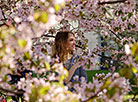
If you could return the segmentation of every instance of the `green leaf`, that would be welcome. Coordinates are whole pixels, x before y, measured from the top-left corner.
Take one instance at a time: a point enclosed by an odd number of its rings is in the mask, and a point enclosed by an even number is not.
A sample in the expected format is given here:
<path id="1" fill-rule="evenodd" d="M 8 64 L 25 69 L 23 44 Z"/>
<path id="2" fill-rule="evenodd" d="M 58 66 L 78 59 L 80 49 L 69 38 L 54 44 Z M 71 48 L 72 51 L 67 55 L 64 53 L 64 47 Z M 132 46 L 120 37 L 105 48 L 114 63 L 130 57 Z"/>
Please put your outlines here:
<path id="1" fill-rule="evenodd" d="M 133 13 L 131 12 L 129 13 L 128 14 L 128 18 L 132 17 L 133 15 Z"/>
<path id="2" fill-rule="evenodd" d="M 29 97 L 29 102 L 37 102 L 37 101 L 39 94 L 37 90 L 37 88 L 33 88 L 32 91 L 32 92 Z"/>
<path id="3" fill-rule="evenodd" d="M 49 89 L 51 88 L 48 86 L 45 87 L 40 89 L 40 94 L 43 95 L 47 94 Z"/>
<path id="4" fill-rule="evenodd" d="M 82 19 L 84 16 L 84 14 L 81 10 L 79 13 Z"/>
<path id="5" fill-rule="evenodd" d="M 7 76 L 6 74 L 3 78 L 3 81 L 6 82 L 7 80 Z"/>
<path id="6" fill-rule="evenodd" d="M 48 13 L 44 11 L 36 11 L 34 14 L 34 18 L 37 22 L 41 22 L 46 23 L 48 19 Z"/>
<path id="7" fill-rule="evenodd" d="M 138 56 L 137 57 L 136 55 L 135 60 L 138 61 Z"/>
<path id="8" fill-rule="evenodd" d="M 41 61 L 39 60 L 35 61 L 37 60 L 32 60 L 31 66 L 39 66 Z"/>
<path id="9" fill-rule="evenodd" d="M 106 62 L 105 64 L 105 68 L 109 68 L 109 66 Z"/>
<path id="10" fill-rule="evenodd" d="M 4 57 L 6 54 L 7 53 L 3 50 L 1 50 L 0 53 L 0 57 Z"/>
<path id="11" fill-rule="evenodd" d="M 117 55 L 117 57 L 118 59 L 122 57 L 122 54 L 121 53 Z"/>
<path id="12" fill-rule="evenodd" d="M 43 11 L 40 18 L 43 23 L 46 23 L 48 19 L 48 13 Z"/>
<path id="13" fill-rule="evenodd" d="M 39 66 L 41 62 L 41 60 L 37 60 L 36 62 L 38 67 Z"/>
<path id="14" fill-rule="evenodd" d="M 107 79 L 105 83 L 104 84 L 101 89 L 104 89 L 108 87 L 112 82 L 111 83 L 110 79 Z"/>
<path id="15" fill-rule="evenodd" d="M 37 22 L 38 18 L 39 20 L 40 14 L 39 12 L 35 12 L 34 14 L 34 18 Z"/>
<path id="16" fill-rule="evenodd" d="M 93 102 L 94 99 L 93 98 L 88 101 L 89 102 Z"/>
<path id="17" fill-rule="evenodd" d="M 116 88 L 114 86 L 113 88 L 109 88 L 107 92 L 107 96 L 110 98 L 113 97 L 116 92 Z"/>
<path id="18" fill-rule="evenodd" d="M 25 48 L 25 47 L 27 43 L 27 41 L 22 39 L 19 39 L 17 42 L 20 48 Z"/>
<path id="19" fill-rule="evenodd" d="M 137 73 L 138 71 L 138 69 L 134 68 L 136 67 L 131 67 L 131 71 L 132 69 L 133 73 Z"/>
<path id="20" fill-rule="evenodd" d="M 57 4 L 55 6 L 54 4 L 55 11 L 59 11 L 60 10 L 60 6 L 61 5 Z"/>
<path id="21" fill-rule="evenodd" d="M 50 70 L 50 64 L 46 62 L 44 62 L 44 67 L 48 70 Z"/>
<path id="22" fill-rule="evenodd" d="M 129 68 L 123 67 L 125 68 L 121 68 L 119 71 L 120 76 L 123 76 L 127 78 L 127 79 L 131 79 L 133 76 L 132 70 Z"/>
<path id="23" fill-rule="evenodd" d="M 28 60 L 31 59 L 29 52 L 25 52 L 24 55 L 24 60 Z"/>
<path id="24" fill-rule="evenodd" d="M 138 55 L 138 43 L 135 43 L 132 47 L 131 49 L 132 55 Z"/>
<path id="25" fill-rule="evenodd" d="M 92 89 L 91 89 L 87 87 L 85 88 L 86 92 L 92 92 Z"/>

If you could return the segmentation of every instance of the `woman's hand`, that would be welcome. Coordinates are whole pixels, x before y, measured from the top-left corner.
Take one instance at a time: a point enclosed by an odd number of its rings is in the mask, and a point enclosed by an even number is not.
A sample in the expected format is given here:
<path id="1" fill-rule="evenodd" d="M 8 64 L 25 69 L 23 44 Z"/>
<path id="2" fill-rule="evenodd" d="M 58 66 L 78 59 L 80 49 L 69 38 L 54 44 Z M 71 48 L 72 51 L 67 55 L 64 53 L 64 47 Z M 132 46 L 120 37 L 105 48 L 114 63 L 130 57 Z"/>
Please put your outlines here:
<path id="1" fill-rule="evenodd" d="M 70 68 L 74 67 L 72 68 L 76 69 L 81 67 L 81 62 L 79 61 L 75 63 L 74 63 L 72 67 Z"/>
<path id="2" fill-rule="evenodd" d="M 77 68 L 81 67 L 81 62 L 78 62 L 74 63 L 74 65 L 69 69 L 69 73 L 68 77 L 64 80 L 66 84 L 69 82 Z"/>

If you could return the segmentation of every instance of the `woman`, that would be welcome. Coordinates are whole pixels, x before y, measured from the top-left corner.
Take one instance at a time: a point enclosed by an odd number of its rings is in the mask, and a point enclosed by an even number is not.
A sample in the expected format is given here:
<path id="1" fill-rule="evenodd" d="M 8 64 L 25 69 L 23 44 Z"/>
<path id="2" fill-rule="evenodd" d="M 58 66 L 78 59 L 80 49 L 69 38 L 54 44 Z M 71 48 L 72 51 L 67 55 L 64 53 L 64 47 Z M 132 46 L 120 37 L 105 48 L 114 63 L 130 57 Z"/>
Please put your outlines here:
<path id="1" fill-rule="evenodd" d="M 60 61 L 61 62 L 63 63 L 65 68 L 67 68 L 68 72 L 69 70 L 69 74 L 68 76 L 65 80 L 65 84 L 67 84 L 69 82 L 76 82 L 76 81 L 73 77 L 77 75 L 78 77 L 79 75 L 78 81 L 81 81 L 81 77 L 84 77 L 87 82 L 87 80 L 86 71 L 81 67 L 81 63 L 79 62 L 75 62 L 75 60 L 79 58 L 79 56 L 75 54 L 74 55 L 75 48 L 76 50 L 75 45 L 76 45 L 75 42 L 75 38 L 73 33 L 68 31 L 61 31 L 56 34 L 55 42 L 53 48 L 53 56 L 58 56 Z"/>

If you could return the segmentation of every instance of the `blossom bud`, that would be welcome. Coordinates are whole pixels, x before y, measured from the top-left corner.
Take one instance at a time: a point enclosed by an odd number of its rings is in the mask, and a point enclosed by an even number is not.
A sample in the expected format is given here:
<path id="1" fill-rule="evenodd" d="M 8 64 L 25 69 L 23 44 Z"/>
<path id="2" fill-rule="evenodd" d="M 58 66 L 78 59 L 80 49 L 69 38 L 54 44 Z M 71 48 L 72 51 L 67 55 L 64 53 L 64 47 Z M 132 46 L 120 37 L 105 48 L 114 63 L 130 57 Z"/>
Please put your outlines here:
<path id="1" fill-rule="evenodd" d="M 129 45 L 126 44 L 125 47 L 125 51 L 128 56 L 131 52 Z"/>

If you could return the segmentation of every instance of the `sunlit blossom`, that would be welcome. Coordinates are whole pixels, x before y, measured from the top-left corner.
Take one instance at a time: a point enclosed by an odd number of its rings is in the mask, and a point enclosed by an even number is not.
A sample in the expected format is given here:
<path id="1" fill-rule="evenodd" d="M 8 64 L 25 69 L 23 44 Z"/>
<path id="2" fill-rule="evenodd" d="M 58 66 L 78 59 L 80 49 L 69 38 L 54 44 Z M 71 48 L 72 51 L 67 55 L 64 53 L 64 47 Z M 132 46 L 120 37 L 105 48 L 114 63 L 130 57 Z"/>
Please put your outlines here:
<path id="1" fill-rule="evenodd" d="M 131 51 L 129 45 L 126 44 L 125 46 L 125 50 L 127 55 L 131 53 Z"/>

